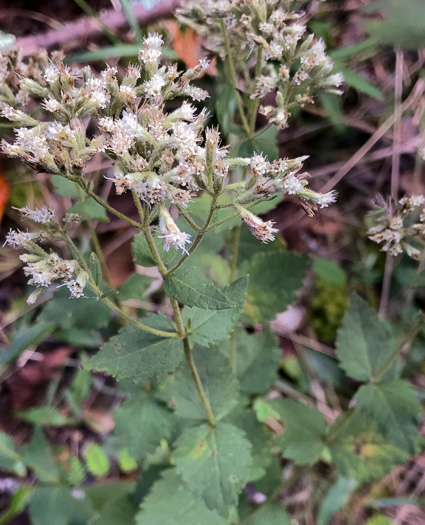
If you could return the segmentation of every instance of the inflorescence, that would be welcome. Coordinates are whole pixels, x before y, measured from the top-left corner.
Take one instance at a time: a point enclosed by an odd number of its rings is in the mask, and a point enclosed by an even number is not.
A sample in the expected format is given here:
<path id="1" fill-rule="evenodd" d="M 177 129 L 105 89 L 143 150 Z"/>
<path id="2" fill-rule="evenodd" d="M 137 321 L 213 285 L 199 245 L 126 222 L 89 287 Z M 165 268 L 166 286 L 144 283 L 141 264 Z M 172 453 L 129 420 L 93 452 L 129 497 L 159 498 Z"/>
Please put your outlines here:
<path id="1" fill-rule="evenodd" d="M 42 56 L 39 70 L 34 64 L 26 69 L 15 52 L 0 57 L 0 98 L 4 101 L 0 113 L 14 124 L 16 136 L 14 143 L 2 142 L 3 152 L 12 157 L 17 157 L 35 170 L 65 177 L 85 189 L 90 187 L 85 171 L 88 162 L 96 155 L 106 156 L 113 164 L 113 181 L 118 195 L 130 191 L 148 211 L 151 221 L 159 214 L 159 237 L 163 239 L 165 251 L 171 246 L 186 253 L 191 242 L 189 235 L 178 228 L 169 212 L 170 204 L 182 210 L 202 191 L 217 200 L 224 193 L 231 194 L 232 205 L 255 236 L 262 242 L 272 241 L 276 232 L 273 221 L 264 222 L 247 209 L 256 203 L 278 194 L 294 195 L 309 210 L 335 203 L 336 192 L 321 194 L 307 188 L 307 174 L 300 173 L 306 157 L 270 161 L 260 153 L 248 158 L 229 158 L 228 147 L 222 146 L 219 131 L 214 128 L 204 129 L 207 113 L 205 109 L 197 110 L 191 102 L 203 102 L 209 93 L 191 83 L 208 69 L 209 62 L 203 58 L 195 67 L 184 72 L 178 71 L 177 65 L 162 62 L 162 37 L 156 33 L 144 39 L 144 46 L 139 55 L 139 63 L 128 67 L 122 79 L 116 68 L 108 67 L 98 75 L 87 66 L 81 69 L 70 68 L 62 63 L 62 56 L 56 53 L 49 62 Z M 48 254 L 34 244 L 33 233 L 9 232 L 6 242 L 13 247 L 26 249 L 30 254 L 22 256 L 27 265 L 24 272 L 31 277 L 30 283 L 41 288 L 59 280 L 68 287 L 73 297 L 81 296 L 87 278 L 77 263 L 60 259 L 57 255 Z M 40 122 L 18 108 L 32 98 L 38 99 L 48 118 Z M 46 208 L 34 211 L 24 207 L 22 214 L 39 223 L 48 224 L 54 219 L 52 213 Z M 323 45 L 309 42 L 303 49 L 309 50 L 306 56 L 315 57 Z M 10 73 L 14 66 L 23 72 L 18 82 Z M 263 28 L 264 35 L 269 34 L 267 50 L 272 42 L 270 29 Z M 236 182 L 235 175 L 245 169 L 245 178 Z M 184 102 L 165 104 L 178 97 L 185 97 Z M 283 13 L 273 19 L 277 25 Z M 257 42 L 250 36 L 252 45 Z M 267 51 L 269 60 L 274 57 Z"/>

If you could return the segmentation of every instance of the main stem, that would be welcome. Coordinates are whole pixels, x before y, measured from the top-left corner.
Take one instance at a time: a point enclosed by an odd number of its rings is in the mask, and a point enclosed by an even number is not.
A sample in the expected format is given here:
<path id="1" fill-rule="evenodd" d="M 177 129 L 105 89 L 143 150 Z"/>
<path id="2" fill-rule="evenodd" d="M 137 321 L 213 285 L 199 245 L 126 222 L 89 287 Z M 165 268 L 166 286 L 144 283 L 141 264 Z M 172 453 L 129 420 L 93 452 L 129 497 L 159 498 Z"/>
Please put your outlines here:
<path id="1" fill-rule="evenodd" d="M 183 324 L 181 313 L 177 300 L 171 298 L 172 309 L 173 307 L 174 318 L 178 332 L 182 338 L 184 350 L 185 358 L 193 379 L 200 398 L 205 410 L 209 425 L 215 428 L 216 422 L 209 400 L 204 390 L 197 368 L 195 364 L 190 346 L 190 343 Z"/>
<path id="2" fill-rule="evenodd" d="M 178 336 L 182 339 L 185 358 L 190 371 L 198 393 L 205 410 L 208 422 L 213 427 L 217 424 L 209 401 L 202 384 L 192 353 L 189 340 L 185 329 L 178 301 L 170 298 L 174 316 L 174 320 L 177 328 Z M 153 256 L 160 272 L 163 277 L 169 275 L 171 270 L 167 272 L 167 268 L 163 262 L 154 242 L 149 223 L 145 221 L 145 226 L 144 231 L 147 242 Z M 213 211 L 209 215 L 209 220 L 212 218 Z M 214 206 L 212 204 L 211 209 L 213 210 Z M 198 241 L 198 245 L 203 236 Z M 145 218 L 146 216 L 146 209 L 145 211 Z"/>

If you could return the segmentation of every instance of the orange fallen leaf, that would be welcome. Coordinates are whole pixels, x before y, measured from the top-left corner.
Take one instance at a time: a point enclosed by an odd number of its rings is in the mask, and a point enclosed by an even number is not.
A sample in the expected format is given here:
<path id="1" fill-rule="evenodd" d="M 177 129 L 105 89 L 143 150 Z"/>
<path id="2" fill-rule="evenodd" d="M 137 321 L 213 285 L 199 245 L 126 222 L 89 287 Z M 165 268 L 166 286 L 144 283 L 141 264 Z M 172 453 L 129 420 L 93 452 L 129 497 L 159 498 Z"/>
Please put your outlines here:
<path id="1" fill-rule="evenodd" d="M 196 66 L 200 60 L 205 57 L 205 53 L 202 47 L 201 37 L 196 32 L 189 28 L 185 29 L 185 31 L 181 33 L 179 26 L 173 22 L 167 22 L 165 25 L 173 38 L 172 45 L 175 52 L 188 68 L 192 68 Z M 209 68 L 205 71 L 212 76 L 216 76 L 217 72 L 215 65 L 216 63 L 215 57 L 211 62 Z"/>
<path id="2" fill-rule="evenodd" d="M 10 196 L 10 185 L 8 181 L 2 172 L 0 170 L 0 223 Z"/>

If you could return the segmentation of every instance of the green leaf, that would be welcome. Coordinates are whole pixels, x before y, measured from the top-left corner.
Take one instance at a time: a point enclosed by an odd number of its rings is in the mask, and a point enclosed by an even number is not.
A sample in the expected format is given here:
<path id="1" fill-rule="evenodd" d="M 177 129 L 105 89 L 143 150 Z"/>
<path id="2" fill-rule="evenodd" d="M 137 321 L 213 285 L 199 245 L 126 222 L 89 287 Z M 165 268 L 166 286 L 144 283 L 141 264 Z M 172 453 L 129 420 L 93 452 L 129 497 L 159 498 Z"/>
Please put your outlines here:
<path id="1" fill-rule="evenodd" d="M 329 450 L 335 466 L 341 475 L 350 478 L 354 478 L 363 483 L 373 479 L 379 479 L 398 464 L 404 463 L 408 458 L 407 454 L 389 442 L 373 428 L 373 423 L 356 411 L 350 414 L 340 416 L 328 432 L 331 436 L 334 428 L 338 428 L 329 445 Z M 345 423 L 342 418 L 349 418 Z"/>
<path id="2" fill-rule="evenodd" d="M 349 478 L 339 477 L 337 481 L 332 486 L 326 495 L 320 507 L 317 525 L 327 525 L 335 514 L 346 504 L 357 485 L 356 481 Z"/>
<path id="3" fill-rule="evenodd" d="M 152 255 L 144 234 L 145 233 L 141 232 L 136 234 L 133 241 L 132 246 L 134 257 L 134 262 L 139 265 L 146 267 L 155 267 L 156 263 Z M 178 256 L 177 251 L 173 249 L 166 252 L 163 248 L 163 240 L 155 236 L 154 242 L 165 265 L 170 266 L 177 260 Z"/>
<path id="4" fill-rule="evenodd" d="M 296 298 L 296 293 L 302 286 L 306 274 L 309 258 L 306 256 L 280 250 L 275 252 L 257 253 L 248 261 L 242 265 L 241 272 L 250 274 L 245 310 L 251 320 L 255 324 L 273 319 L 277 313 L 284 311 Z"/>
<path id="5" fill-rule="evenodd" d="M 65 63 L 84 62 L 96 61 L 110 59 L 108 58 L 123 57 L 137 57 L 140 48 L 140 44 L 118 44 L 116 45 L 103 47 L 94 51 L 86 51 L 65 57 Z"/>
<path id="6" fill-rule="evenodd" d="M 85 494 L 88 498 L 96 511 L 100 512 L 110 503 L 114 503 L 118 500 L 122 500 L 126 498 L 126 496 L 133 492 L 135 488 L 135 483 L 127 481 L 118 481 L 116 482 L 99 483 L 95 485 L 85 486 L 83 488 Z"/>
<path id="7" fill-rule="evenodd" d="M 77 485 L 81 483 L 86 477 L 84 469 L 82 464 L 80 460 L 75 456 L 71 456 L 69 466 L 69 470 L 67 471 L 66 478 L 67 482 L 72 485 Z"/>
<path id="8" fill-rule="evenodd" d="M 211 343 L 226 339 L 230 334 L 235 324 L 239 318 L 244 305 L 248 280 L 247 276 L 240 278 L 229 286 L 223 289 L 223 293 L 236 305 L 236 308 L 229 310 L 206 310 L 195 307 L 184 307 L 182 315 L 185 323 L 190 322 L 190 339 L 194 342 L 203 346 L 210 346 Z"/>
<path id="9" fill-rule="evenodd" d="M 160 381 L 177 368 L 183 356 L 182 343 L 180 339 L 159 337 L 139 329 L 132 324 L 121 329 L 118 334 L 109 340 L 96 355 L 84 362 L 84 368 L 88 370 L 92 369 L 106 372 L 120 380 L 129 379 L 139 383 L 156 379 Z M 173 331 L 174 327 L 169 319 L 161 314 L 150 314 L 143 318 L 143 323 L 150 327 L 165 331 Z"/>
<path id="10" fill-rule="evenodd" d="M 87 500 L 74 498 L 70 489 L 62 486 L 51 486 L 49 487 L 35 487 L 32 491 L 29 507 L 29 511 L 32 525 L 68 525 L 72 523 L 89 523 L 93 513 L 92 505 Z"/>
<path id="11" fill-rule="evenodd" d="M 316 409 L 290 399 L 276 399 L 268 402 L 279 414 L 286 427 L 283 434 L 275 438 L 276 443 L 282 451 L 285 458 L 293 460 L 297 465 L 310 465 L 319 460 L 325 448 L 324 442 L 327 426 L 322 414 Z"/>
<path id="12" fill-rule="evenodd" d="M 108 501 L 102 509 L 96 520 L 94 522 L 90 522 L 90 525 L 134 525 L 136 514 L 138 509 L 130 495 L 124 495 L 123 497 L 114 499 L 113 501 Z"/>
<path id="13" fill-rule="evenodd" d="M 187 484 L 189 490 L 195 496 L 203 499 L 208 508 L 215 510 L 226 517 L 233 506 L 237 505 L 239 493 L 245 485 L 248 479 L 252 462 L 251 451 L 251 446 L 241 430 L 228 423 L 218 422 L 215 428 L 205 425 L 199 427 L 185 429 L 175 444 L 175 450 L 172 457 L 178 473 Z"/>
<path id="14" fill-rule="evenodd" d="M 91 197 L 87 197 L 83 202 L 78 202 L 76 203 L 68 209 L 68 213 L 76 213 L 81 216 L 82 219 L 87 220 L 95 220 L 103 222 L 109 222 L 106 212 L 105 208 L 102 206 Z"/>
<path id="15" fill-rule="evenodd" d="M 56 192 L 59 196 L 77 199 L 79 195 L 77 184 L 69 180 L 64 177 L 57 175 L 52 175 L 51 178 Z"/>
<path id="16" fill-rule="evenodd" d="M 415 442 L 418 436 L 417 423 L 417 418 L 419 411 L 419 403 L 415 392 L 406 381 L 395 379 L 377 384 L 370 384 L 361 386 L 355 396 L 356 404 L 356 408 L 366 417 L 368 417 L 375 422 L 379 430 L 388 440 L 396 445 L 401 449 L 412 454 L 415 452 Z"/>
<path id="17" fill-rule="evenodd" d="M 349 85 L 359 91 L 365 94 L 378 100 L 383 100 L 383 96 L 381 91 L 367 81 L 363 76 L 359 75 L 352 71 L 344 68 L 345 69 L 340 69 L 344 76 L 344 81 Z"/>
<path id="18" fill-rule="evenodd" d="M 41 428 L 36 428 L 31 443 L 23 446 L 20 450 L 23 463 L 34 471 L 40 481 L 47 483 L 56 483 L 59 479 L 59 475 L 56 462 L 53 456 L 50 444 L 46 438 Z"/>
<path id="19" fill-rule="evenodd" d="M 252 409 L 241 409 L 243 410 L 234 411 L 229 414 L 227 418 L 227 422 L 231 423 L 245 432 L 247 438 L 252 446 L 252 450 L 253 462 L 250 468 L 250 473 L 248 479 L 249 482 L 261 479 L 266 473 L 266 469 L 270 464 L 273 458 L 271 450 L 272 448 L 271 437 L 266 431 L 264 426 L 257 419 Z"/>
<path id="20" fill-rule="evenodd" d="M 225 525 L 227 522 L 212 510 L 208 509 L 204 502 L 200 499 L 194 496 L 187 488 L 184 483 L 177 475 L 174 468 L 164 471 L 161 479 L 155 483 L 150 493 L 142 502 L 141 511 L 138 515 L 136 521 L 137 525 L 193 525 L 197 524 L 202 525 Z"/>
<path id="21" fill-rule="evenodd" d="M 392 47 L 398 47 L 415 50 L 425 46 L 425 29 L 424 6 L 422 0 L 383 0 L 379 0 L 366 6 L 367 12 L 371 13 L 385 12 L 385 18 L 381 20 L 377 21 L 368 22 L 366 27 L 370 35 L 374 38 L 381 44 L 388 45 Z"/>
<path id="22" fill-rule="evenodd" d="M 350 301 L 350 306 L 346 312 L 341 326 L 338 332 L 336 344 L 338 358 L 342 367 L 348 376 L 360 381 L 367 381 L 372 378 L 386 362 L 394 347 L 394 343 L 385 325 L 379 318 L 376 312 L 363 300 L 357 295 L 353 294 Z M 394 375 L 396 363 L 385 374 L 384 379 Z"/>
<path id="23" fill-rule="evenodd" d="M 110 465 L 108 457 L 99 445 L 95 443 L 90 443 L 87 447 L 84 452 L 84 456 L 86 463 L 88 469 L 90 473 L 97 477 L 101 477 L 107 475 L 110 469 Z"/>
<path id="24" fill-rule="evenodd" d="M 238 330 L 236 334 L 237 346 L 236 352 L 237 356 L 237 374 L 241 384 L 241 391 L 250 394 L 259 394 L 267 391 L 273 384 L 276 379 L 281 354 L 281 350 L 277 346 L 274 336 L 268 331 L 263 332 L 260 336 L 250 335 L 245 330 Z"/>
<path id="25" fill-rule="evenodd" d="M 200 347 L 194 347 L 193 356 L 201 381 L 209 399 L 215 418 L 219 420 L 226 416 L 236 405 L 238 401 L 238 381 L 231 372 L 229 359 L 216 348 L 210 350 Z M 197 391 L 188 366 L 182 365 L 173 376 L 170 376 L 161 395 L 164 399 L 172 399 L 172 404 L 175 408 L 178 416 L 192 422 L 206 422 L 205 410 Z"/>
<path id="26" fill-rule="evenodd" d="M 116 423 L 116 431 L 122 441 L 123 445 L 127 447 L 129 452 L 136 460 L 141 461 L 145 459 L 148 454 L 153 452 L 162 439 L 170 440 L 174 427 L 174 418 L 171 412 L 151 395 L 145 391 L 141 391 L 132 398 L 125 401 L 118 409 L 114 411 L 114 416 Z"/>
<path id="27" fill-rule="evenodd" d="M 148 288 L 152 282 L 152 278 L 140 274 L 134 273 L 127 281 L 118 288 L 119 294 L 119 299 L 121 300 L 136 299 L 141 300 L 145 295 Z"/>
<path id="28" fill-rule="evenodd" d="M 347 281 L 347 277 L 346 273 L 342 268 L 332 261 L 326 259 L 320 258 L 314 258 L 312 268 L 315 274 L 321 279 L 332 285 L 343 287 Z"/>
<path id="29" fill-rule="evenodd" d="M 0 365 L 6 364 L 16 359 L 30 346 L 36 346 L 48 336 L 54 329 L 54 323 L 41 321 L 31 326 L 21 326 L 17 333 L 14 336 L 10 346 L 3 349 L 0 353 Z"/>
<path id="30" fill-rule="evenodd" d="M 134 34 L 137 42 L 142 42 L 142 31 L 140 27 L 139 22 L 133 10 L 133 3 L 129 0 L 119 0 L 123 11 L 127 19 L 128 23 Z"/>
<path id="31" fill-rule="evenodd" d="M 130 455 L 129 451 L 127 446 L 119 451 L 118 456 L 118 461 L 119 467 L 121 472 L 128 473 L 137 470 L 138 466 L 136 459 Z"/>
<path id="32" fill-rule="evenodd" d="M 110 322 L 112 315 L 111 311 L 102 301 L 91 298 L 78 298 L 72 299 L 68 297 L 56 297 L 48 303 L 38 318 L 38 322 L 53 323 L 65 329 L 88 329 L 92 330 L 106 327 Z"/>
<path id="33" fill-rule="evenodd" d="M 253 138 L 242 141 L 235 152 L 232 152 L 232 156 L 250 157 L 255 153 L 261 153 L 267 157 L 270 162 L 278 158 L 279 158 L 279 152 L 277 146 L 277 138 L 278 130 L 276 126 L 272 126 L 257 135 Z"/>
<path id="34" fill-rule="evenodd" d="M 423 271 L 418 274 L 417 274 L 413 280 L 410 285 L 410 287 L 420 287 L 425 286 L 425 271 Z"/>
<path id="35" fill-rule="evenodd" d="M 331 94 L 323 94 L 319 96 L 321 104 L 325 110 L 329 119 L 332 123 L 338 133 L 344 133 L 346 130 L 346 126 L 344 122 L 344 116 L 343 112 L 342 107 L 341 97 L 337 95 Z"/>
<path id="36" fill-rule="evenodd" d="M 102 272 L 100 262 L 97 256 L 93 251 L 90 256 L 90 269 L 94 280 L 97 286 L 100 282 L 102 277 Z"/>
<path id="37" fill-rule="evenodd" d="M 55 408 L 51 406 L 42 406 L 38 407 L 34 407 L 25 411 L 19 411 L 15 414 L 22 420 L 35 425 L 48 426 L 62 426 L 67 425 L 68 419 L 64 416 Z"/>
<path id="38" fill-rule="evenodd" d="M 15 447 L 14 439 L 10 436 L 1 432 L 0 433 L 0 468 L 11 471 L 15 471 L 18 466 L 18 471 L 23 469 L 19 469 L 19 465 L 21 461 L 20 455 L 16 452 Z"/>
<path id="39" fill-rule="evenodd" d="M 269 502 L 262 505 L 246 518 L 242 520 L 241 525 L 291 525 L 291 520 L 289 516 L 285 510 L 280 503 L 274 502 Z"/>
<path id="40" fill-rule="evenodd" d="M 167 295 L 190 307 L 196 306 L 203 309 L 210 310 L 220 310 L 236 308 L 235 302 L 231 300 L 212 284 L 204 279 L 193 267 L 187 266 L 183 266 L 164 279 L 164 290 Z"/>

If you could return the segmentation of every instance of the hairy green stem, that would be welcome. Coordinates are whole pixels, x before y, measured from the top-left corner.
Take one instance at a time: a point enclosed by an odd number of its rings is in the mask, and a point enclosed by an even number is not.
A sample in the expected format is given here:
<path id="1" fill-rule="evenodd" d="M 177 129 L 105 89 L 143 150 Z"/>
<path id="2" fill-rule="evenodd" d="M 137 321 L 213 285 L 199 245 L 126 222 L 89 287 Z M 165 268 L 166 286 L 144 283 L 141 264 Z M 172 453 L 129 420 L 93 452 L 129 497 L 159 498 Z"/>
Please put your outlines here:
<path id="1" fill-rule="evenodd" d="M 202 383 L 193 358 L 188 337 L 184 325 L 179 305 L 177 300 L 170 298 L 174 316 L 174 320 L 177 327 L 178 335 L 182 340 L 184 349 L 185 358 L 190 371 L 198 393 L 205 410 L 208 422 L 213 427 L 215 426 L 216 422 L 210 403 L 202 385 Z M 152 254 L 162 275 L 167 275 L 167 269 L 160 256 L 153 241 L 153 238 L 148 224 L 144 231 L 146 238 Z"/>
<path id="2" fill-rule="evenodd" d="M 89 278 L 88 286 L 93 290 L 100 300 L 101 300 L 110 308 L 114 311 L 122 318 L 128 322 L 141 329 L 152 334 L 162 337 L 173 338 L 180 338 L 179 333 L 162 331 L 150 327 L 132 318 L 118 306 L 109 299 L 107 298 L 96 284 L 88 266 L 75 244 L 67 233 L 63 232 L 64 239 L 74 252 L 81 266 L 87 274 Z"/>
<path id="3" fill-rule="evenodd" d="M 85 192 L 85 193 L 91 197 L 99 204 L 109 212 L 115 215 L 126 222 L 139 229 L 142 230 L 143 226 L 112 207 L 101 199 L 92 191 L 80 184 L 80 186 Z"/>
<path id="4" fill-rule="evenodd" d="M 187 212 L 184 211 L 181 207 L 182 206 L 176 206 L 179 212 L 179 213 L 188 223 L 197 233 L 200 233 L 201 232 L 201 228 L 199 228 Z"/>
<path id="5" fill-rule="evenodd" d="M 203 226 L 198 233 L 188 252 L 184 254 L 176 264 L 166 272 L 167 277 L 168 276 L 175 272 L 192 253 L 193 253 L 200 243 L 208 230 L 213 216 L 216 209 L 216 204 L 217 196 L 213 196 L 208 216 Z"/>
<path id="6" fill-rule="evenodd" d="M 244 111 L 243 102 L 240 94 L 237 88 L 237 83 L 236 74 L 229 42 L 224 22 L 225 21 L 221 20 L 221 27 L 224 40 L 227 58 L 232 84 L 235 92 L 238 109 L 244 128 L 249 137 L 250 135 L 250 127 Z"/>

